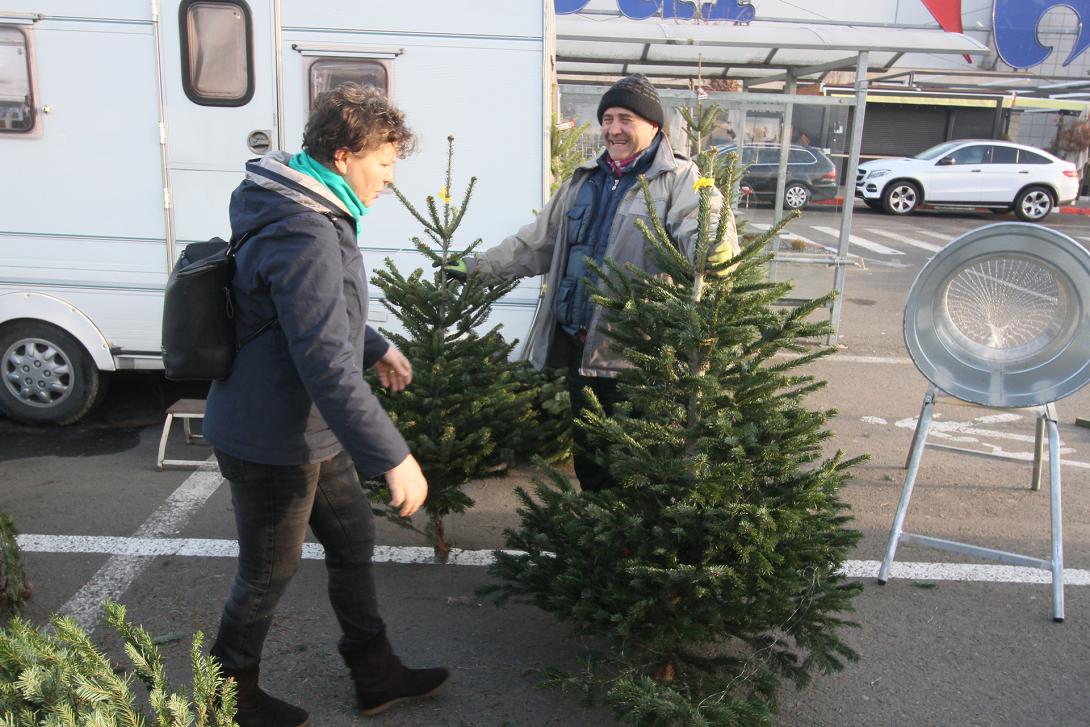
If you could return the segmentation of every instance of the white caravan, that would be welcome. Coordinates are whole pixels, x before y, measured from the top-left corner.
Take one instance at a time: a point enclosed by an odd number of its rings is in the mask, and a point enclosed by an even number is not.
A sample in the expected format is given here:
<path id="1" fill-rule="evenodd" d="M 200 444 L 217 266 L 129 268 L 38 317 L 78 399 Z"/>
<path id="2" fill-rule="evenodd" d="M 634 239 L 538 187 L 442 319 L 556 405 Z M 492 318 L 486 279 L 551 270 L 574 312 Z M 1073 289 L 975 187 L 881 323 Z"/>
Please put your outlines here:
<path id="1" fill-rule="evenodd" d="M 552 60 L 550 1 L 521 2 L 517 13 L 509 1 L 369 0 L 0 0 L 0 375 L 0 407 L 12 417 L 27 422 L 70 423 L 85 414 L 100 397 L 107 371 L 160 368 L 161 297 L 170 267 L 185 244 L 229 234 L 227 208 L 230 192 L 240 182 L 245 161 L 273 147 L 297 151 L 311 99 L 319 92 L 349 79 L 384 87 L 419 136 L 418 153 L 398 165 L 397 184 L 414 202 L 438 193 L 444 182 L 448 135 L 455 136 L 455 181 L 452 192 L 457 204 L 471 175 L 479 179 L 457 242 L 467 244 L 478 237 L 491 246 L 531 219 L 547 191 L 547 136 Z M 385 195 L 365 223 L 360 243 L 371 271 L 389 255 L 403 272 L 426 265 L 409 240 L 423 232 L 393 195 Z M 522 337 L 529 328 L 538 297 L 538 281 L 526 281 L 495 308 L 508 336 Z M 381 304 L 372 301 L 373 325 L 393 325 Z"/>

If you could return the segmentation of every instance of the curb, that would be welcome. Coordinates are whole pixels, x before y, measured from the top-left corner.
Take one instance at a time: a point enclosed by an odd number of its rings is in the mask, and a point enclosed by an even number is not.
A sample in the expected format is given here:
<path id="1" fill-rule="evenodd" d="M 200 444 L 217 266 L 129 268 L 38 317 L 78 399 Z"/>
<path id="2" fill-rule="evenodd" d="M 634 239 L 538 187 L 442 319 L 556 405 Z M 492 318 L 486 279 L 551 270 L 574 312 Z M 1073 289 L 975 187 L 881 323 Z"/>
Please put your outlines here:
<path id="1" fill-rule="evenodd" d="M 1090 216 L 1090 207 L 1066 206 L 1058 207 L 1053 211 L 1058 214 L 1065 215 Z M 846 199 L 845 197 L 837 197 L 829 199 L 812 201 L 810 204 L 816 206 L 844 206 Z M 929 205 L 923 204 L 920 209 L 935 209 Z M 977 211 L 986 211 L 987 208 L 981 208 Z"/>

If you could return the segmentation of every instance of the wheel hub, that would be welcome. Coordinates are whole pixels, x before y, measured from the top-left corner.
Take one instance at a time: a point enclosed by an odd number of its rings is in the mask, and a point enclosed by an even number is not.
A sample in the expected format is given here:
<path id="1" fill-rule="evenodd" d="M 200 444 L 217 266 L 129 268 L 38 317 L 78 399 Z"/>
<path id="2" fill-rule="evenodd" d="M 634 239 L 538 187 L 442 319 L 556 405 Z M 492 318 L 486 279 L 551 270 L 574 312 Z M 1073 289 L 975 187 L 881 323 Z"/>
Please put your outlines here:
<path id="1" fill-rule="evenodd" d="M 43 408 L 55 406 L 70 396 L 72 383 L 70 362 L 67 356 L 51 342 L 37 338 L 28 338 L 15 341 L 3 355 L 3 380 L 8 392 L 26 405 Z"/>
<path id="2" fill-rule="evenodd" d="M 1051 205 L 1050 200 L 1046 194 L 1042 192 L 1035 192 L 1026 196 L 1022 204 L 1022 209 L 1026 216 L 1032 219 L 1039 219 L 1045 216 L 1050 210 Z"/>
<path id="3" fill-rule="evenodd" d="M 901 212 L 909 211 L 915 206 L 916 200 L 915 191 L 909 187 L 896 187 L 891 194 L 891 205 L 896 211 Z"/>
<path id="4" fill-rule="evenodd" d="M 805 206 L 808 200 L 808 193 L 806 189 L 798 187 L 789 187 L 785 195 L 785 201 L 787 206 L 792 209 L 797 209 Z"/>

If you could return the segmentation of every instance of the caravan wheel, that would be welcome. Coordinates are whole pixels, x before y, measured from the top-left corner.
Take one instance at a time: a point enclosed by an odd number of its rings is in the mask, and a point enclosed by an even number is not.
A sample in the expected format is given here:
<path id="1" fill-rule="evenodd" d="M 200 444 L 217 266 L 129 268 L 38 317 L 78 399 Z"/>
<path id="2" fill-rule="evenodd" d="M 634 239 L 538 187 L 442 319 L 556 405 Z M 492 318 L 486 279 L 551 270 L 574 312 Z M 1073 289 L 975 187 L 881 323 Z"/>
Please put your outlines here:
<path id="1" fill-rule="evenodd" d="M 0 331 L 0 407 L 14 420 L 30 424 L 69 425 L 85 415 L 102 397 L 105 382 L 90 356 L 76 339 L 58 327 L 42 322 L 21 321 L 3 327 Z"/>

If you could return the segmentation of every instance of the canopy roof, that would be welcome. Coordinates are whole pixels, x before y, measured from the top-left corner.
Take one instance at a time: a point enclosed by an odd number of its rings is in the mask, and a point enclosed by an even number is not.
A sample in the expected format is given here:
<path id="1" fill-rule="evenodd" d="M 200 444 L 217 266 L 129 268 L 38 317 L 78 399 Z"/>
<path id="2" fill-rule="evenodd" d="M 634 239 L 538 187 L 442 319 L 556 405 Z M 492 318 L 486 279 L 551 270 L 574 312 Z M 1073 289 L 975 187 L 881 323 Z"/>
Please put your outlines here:
<path id="1" fill-rule="evenodd" d="M 905 28 L 763 21 L 756 20 L 749 23 L 639 20 L 594 15 L 574 14 L 556 16 L 557 72 L 561 80 L 586 80 L 604 76 L 617 77 L 640 72 L 658 81 L 694 78 L 699 74 L 707 79 L 723 77 L 756 83 L 784 78 L 788 71 L 801 80 L 811 76 L 817 81 L 829 71 L 855 69 L 859 53 L 868 52 L 868 71 L 887 72 L 906 54 L 953 55 L 979 55 L 988 53 L 988 47 L 967 36 L 938 29 Z"/>

